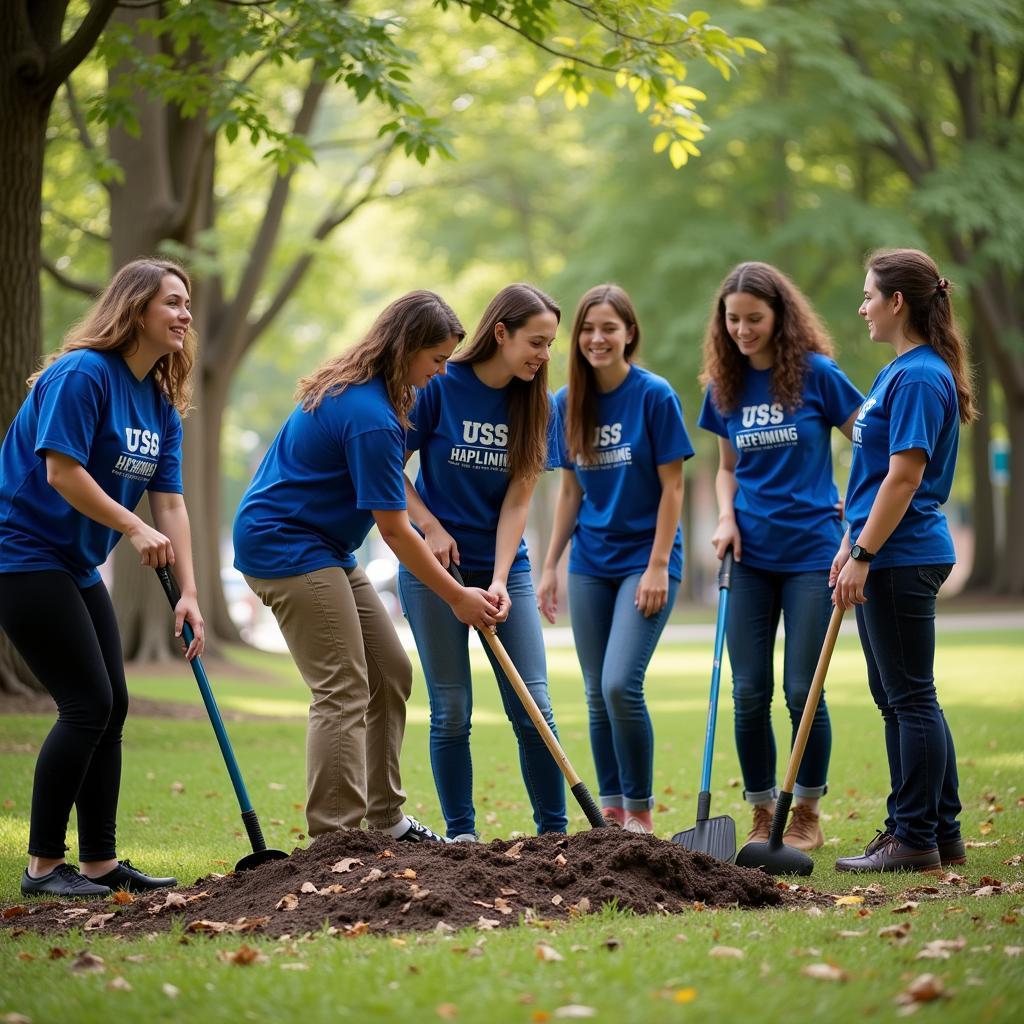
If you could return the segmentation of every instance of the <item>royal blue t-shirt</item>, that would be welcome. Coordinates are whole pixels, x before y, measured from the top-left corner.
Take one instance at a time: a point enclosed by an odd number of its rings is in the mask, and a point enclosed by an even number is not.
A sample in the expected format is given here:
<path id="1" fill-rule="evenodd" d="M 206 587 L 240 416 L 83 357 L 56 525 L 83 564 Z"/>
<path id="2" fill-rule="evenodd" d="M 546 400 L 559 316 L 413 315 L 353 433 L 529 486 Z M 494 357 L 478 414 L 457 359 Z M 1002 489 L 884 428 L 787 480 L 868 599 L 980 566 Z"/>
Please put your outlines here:
<path id="1" fill-rule="evenodd" d="M 851 540 L 855 543 L 867 520 L 878 489 L 888 472 L 890 455 L 913 449 L 923 449 L 927 458 L 923 479 L 902 519 L 871 563 L 876 568 L 911 565 L 952 564 L 956 561 L 953 544 L 941 505 L 948 499 L 955 470 L 959 435 L 959 408 L 954 378 L 943 358 L 926 343 L 899 356 L 880 371 L 855 422 L 853 434 L 853 455 L 846 508 Z"/>
<path id="2" fill-rule="evenodd" d="M 830 443 L 832 427 L 842 427 L 864 398 L 832 359 L 817 353 L 808 353 L 801 404 L 796 410 L 786 409 L 770 395 L 771 371 L 747 367 L 737 407 L 723 416 L 706 391 L 698 425 L 730 441 L 737 454 L 734 508 L 741 539 L 743 563 L 759 569 L 781 572 L 803 572 L 829 568 L 842 537 L 840 519 L 835 509 L 839 494 L 834 482 Z"/>
<path id="3" fill-rule="evenodd" d="M 569 572 L 615 580 L 646 570 L 654 542 L 662 488 L 657 467 L 695 454 L 686 430 L 681 404 L 667 380 L 633 364 L 621 385 L 597 396 L 594 463 L 578 464 L 570 458 L 564 431 L 559 432 L 559 465 L 574 472 L 583 492 L 570 552 Z M 675 581 L 683 578 L 682 532 L 677 528 L 670 557 L 669 574 Z M 555 395 L 559 421 L 564 423 L 568 388 L 564 387 Z"/>
<path id="4" fill-rule="evenodd" d="M 406 442 L 408 451 L 420 451 L 420 467 L 414 486 L 427 507 L 458 544 L 461 568 L 470 571 L 490 572 L 494 567 L 496 534 L 501 509 L 510 481 L 508 470 L 508 387 L 493 388 L 481 381 L 470 364 L 450 362 L 444 375 L 438 375 L 418 393 Z M 530 568 L 526 543 L 521 540 L 510 572 L 526 571 Z M 549 418 L 548 468 L 554 468 L 554 414 Z"/>
<path id="5" fill-rule="evenodd" d="M 61 356 L 42 373 L 17 414 L 0 449 L 0 572 L 66 570 L 83 589 L 101 581 L 96 567 L 104 563 L 121 534 L 76 511 L 46 480 L 45 451 L 65 454 L 83 466 L 108 496 L 133 511 L 146 491 L 182 493 L 180 461 L 182 429 L 179 414 L 156 385 L 151 374 L 139 381 L 119 353 L 84 349 Z"/>
<path id="6" fill-rule="evenodd" d="M 299 575 L 332 566 L 351 568 L 357 564 L 353 553 L 362 543 L 374 522 L 372 511 L 406 509 L 404 485 L 404 431 L 380 377 L 348 386 L 339 394 L 325 397 L 316 409 L 308 412 L 297 406 L 274 439 L 241 501 L 232 529 L 236 568 L 250 577 L 270 579 Z"/>

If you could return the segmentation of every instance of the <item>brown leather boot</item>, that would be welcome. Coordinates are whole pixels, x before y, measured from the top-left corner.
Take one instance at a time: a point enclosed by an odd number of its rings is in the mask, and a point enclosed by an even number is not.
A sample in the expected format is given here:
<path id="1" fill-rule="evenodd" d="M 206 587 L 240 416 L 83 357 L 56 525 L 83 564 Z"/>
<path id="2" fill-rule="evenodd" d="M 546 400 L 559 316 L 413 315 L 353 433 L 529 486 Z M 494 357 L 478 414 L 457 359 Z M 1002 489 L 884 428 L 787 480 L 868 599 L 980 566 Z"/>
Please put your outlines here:
<path id="1" fill-rule="evenodd" d="M 753 805 L 753 825 L 747 837 L 747 842 L 766 842 L 769 837 L 771 823 L 773 814 L 768 805 Z"/>
<path id="2" fill-rule="evenodd" d="M 809 851 L 822 847 L 824 843 L 824 837 L 820 822 L 820 816 L 804 804 L 795 804 L 792 809 L 792 815 L 783 836 L 783 843 L 798 850 Z"/>

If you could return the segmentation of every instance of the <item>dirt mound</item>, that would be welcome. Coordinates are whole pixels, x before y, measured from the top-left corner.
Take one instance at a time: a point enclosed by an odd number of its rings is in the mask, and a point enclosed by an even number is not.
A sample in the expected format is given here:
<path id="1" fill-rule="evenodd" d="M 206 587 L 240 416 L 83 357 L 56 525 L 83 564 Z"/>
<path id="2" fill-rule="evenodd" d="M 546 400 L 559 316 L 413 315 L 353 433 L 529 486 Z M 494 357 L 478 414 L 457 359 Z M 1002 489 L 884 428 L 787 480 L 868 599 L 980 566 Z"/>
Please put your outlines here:
<path id="1" fill-rule="evenodd" d="M 249 872 L 204 878 L 190 888 L 137 897 L 133 902 L 31 903 L 4 911 L 3 925 L 50 933 L 76 927 L 124 935 L 166 930 L 180 918 L 192 932 L 254 931 L 266 935 L 298 934 L 327 926 L 353 934 L 456 928 L 472 925 L 487 928 L 516 925 L 523 919 L 559 919 L 595 912 L 608 903 L 641 914 L 677 913 L 698 903 L 710 906 L 764 907 L 781 904 L 783 895 L 773 879 L 758 870 L 738 868 L 655 837 L 609 828 L 562 836 L 552 834 L 515 841 L 497 840 L 488 844 L 405 844 L 382 833 L 352 830 L 321 836 L 308 848 Z"/>

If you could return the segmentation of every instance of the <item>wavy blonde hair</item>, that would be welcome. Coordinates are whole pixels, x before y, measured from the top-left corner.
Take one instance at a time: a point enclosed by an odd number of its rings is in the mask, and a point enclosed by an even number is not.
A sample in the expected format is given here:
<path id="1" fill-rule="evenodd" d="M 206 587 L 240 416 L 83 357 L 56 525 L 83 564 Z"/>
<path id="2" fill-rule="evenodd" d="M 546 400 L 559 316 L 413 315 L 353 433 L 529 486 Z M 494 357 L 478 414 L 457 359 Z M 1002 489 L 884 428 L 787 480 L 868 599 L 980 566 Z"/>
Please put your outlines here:
<path id="1" fill-rule="evenodd" d="M 415 397 L 414 388 L 405 382 L 411 360 L 419 350 L 440 345 L 453 336 L 461 341 L 466 333 L 454 312 L 438 294 L 425 290 L 417 290 L 403 296 L 386 307 L 378 317 L 365 337 L 353 348 L 324 362 L 314 372 L 298 380 L 295 398 L 306 412 L 314 411 L 326 397 L 340 394 L 348 385 L 364 383 L 375 377 L 382 377 L 389 398 L 404 428 L 409 429 L 409 416 Z"/>
<path id="2" fill-rule="evenodd" d="M 130 354 L 137 344 L 147 306 L 159 292 L 164 277 L 171 274 L 180 280 L 191 298 L 191 282 L 184 268 L 173 260 L 146 257 L 133 260 L 119 270 L 99 298 L 82 319 L 67 332 L 60 348 L 45 359 L 38 370 L 27 379 L 30 389 L 49 365 L 71 352 L 86 349 Z M 182 351 L 165 354 L 154 364 L 153 375 L 158 388 L 183 417 L 189 412 L 193 387 L 192 372 L 195 360 L 196 335 L 190 324 L 187 328 Z"/>

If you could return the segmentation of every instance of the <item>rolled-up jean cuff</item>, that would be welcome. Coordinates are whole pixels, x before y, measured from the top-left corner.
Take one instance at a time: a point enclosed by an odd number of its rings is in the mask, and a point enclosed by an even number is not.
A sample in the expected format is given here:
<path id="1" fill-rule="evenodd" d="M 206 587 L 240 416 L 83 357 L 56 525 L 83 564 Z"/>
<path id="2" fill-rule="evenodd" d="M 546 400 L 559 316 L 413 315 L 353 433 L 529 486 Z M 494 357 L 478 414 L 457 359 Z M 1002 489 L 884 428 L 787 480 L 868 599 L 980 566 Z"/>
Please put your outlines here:
<path id="1" fill-rule="evenodd" d="M 776 800 L 778 795 L 778 789 L 777 786 L 769 790 L 757 792 L 744 791 L 744 799 L 749 803 L 753 805 L 766 804 Z"/>
<path id="2" fill-rule="evenodd" d="M 611 795 L 599 795 L 599 801 L 601 808 L 611 808 L 622 809 L 623 805 L 623 798 L 621 794 L 613 794 Z"/>
<path id="3" fill-rule="evenodd" d="M 794 797 L 810 799 L 818 799 L 827 793 L 827 784 L 816 787 L 807 787 L 796 784 L 794 787 Z"/>
<path id="4" fill-rule="evenodd" d="M 654 799 L 653 796 L 645 799 L 636 799 L 622 798 L 622 807 L 629 812 L 644 812 L 653 810 L 654 804 Z"/>

